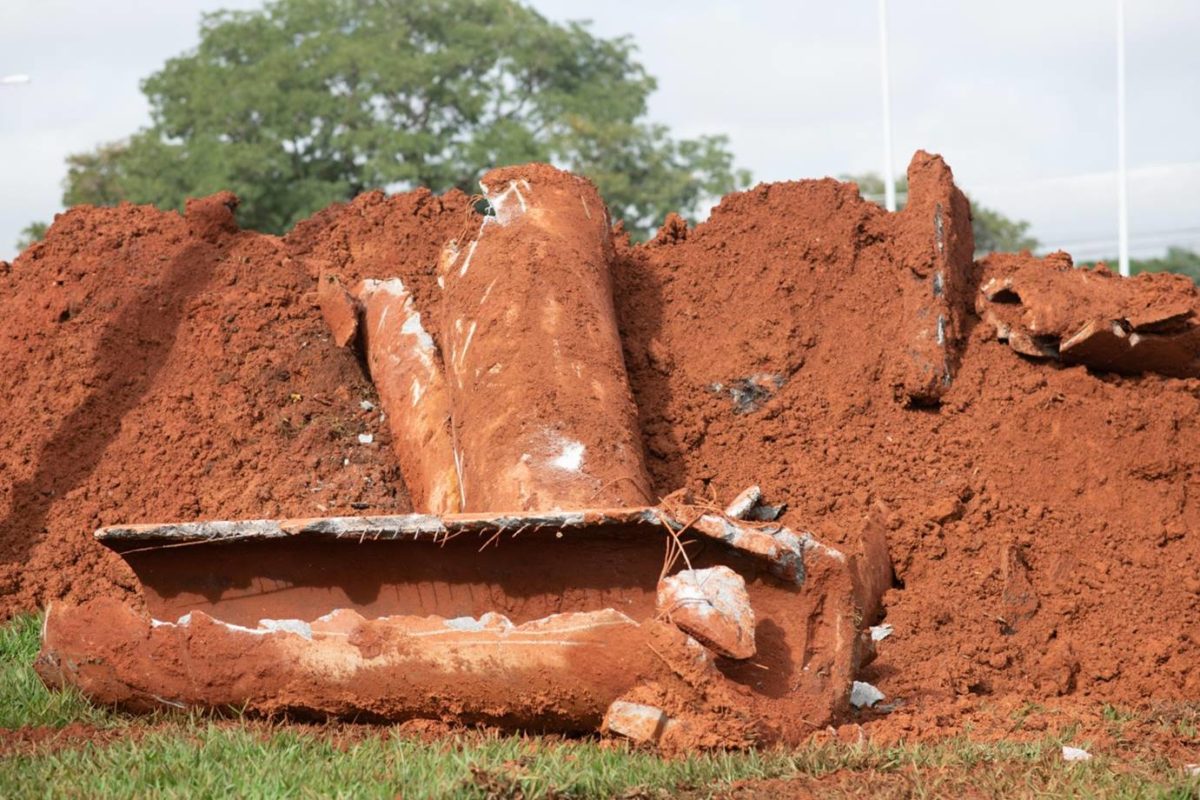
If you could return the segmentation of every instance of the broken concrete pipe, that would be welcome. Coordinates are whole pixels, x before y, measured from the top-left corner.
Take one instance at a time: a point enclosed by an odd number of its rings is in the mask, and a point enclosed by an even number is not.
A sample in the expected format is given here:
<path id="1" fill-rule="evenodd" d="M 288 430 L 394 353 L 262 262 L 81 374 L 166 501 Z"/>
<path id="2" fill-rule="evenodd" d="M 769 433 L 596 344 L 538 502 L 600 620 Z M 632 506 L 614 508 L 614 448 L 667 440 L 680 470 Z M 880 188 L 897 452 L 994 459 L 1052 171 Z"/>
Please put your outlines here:
<path id="1" fill-rule="evenodd" d="M 115 599 L 53 606 L 36 668 L 51 685 L 73 684 L 94 700 L 140 710 L 163 705 L 218 709 L 232 705 L 253 713 L 390 720 L 432 718 L 533 730 L 594 731 L 615 700 L 653 705 L 675 722 L 673 737 L 696 734 L 705 746 L 740 746 L 755 742 L 798 741 L 846 707 L 851 683 L 866 652 L 861 634 L 870 601 L 858 592 L 875 565 L 822 546 L 807 535 L 771 525 L 753 525 L 679 506 L 618 511 L 435 517 L 419 515 L 127 526 L 100 530 L 97 537 L 124 557 L 144 587 L 146 611 Z M 756 647 L 753 659 L 710 656 L 704 646 L 659 614 L 663 547 L 686 528 L 695 532 L 690 557 L 696 575 L 722 575 L 747 589 L 734 617 L 746 624 L 753 613 Z M 723 626 L 703 620 L 692 628 L 716 645 Z"/>
<path id="2" fill-rule="evenodd" d="M 492 170 L 480 180 L 491 208 L 472 240 L 450 243 L 442 260 L 439 279 L 443 287 L 442 341 L 465 511 L 535 510 L 635 506 L 650 502 L 652 497 L 613 307 L 610 267 L 613 256 L 608 213 L 595 187 L 587 180 L 542 164 Z"/>
<path id="3" fill-rule="evenodd" d="M 594 731 L 615 701 L 652 706 L 679 723 L 667 731 L 708 731 L 697 740 L 713 747 L 802 738 L 847 706 L 852 681 L 869 650 L 864 628 L 874 621 L 890 570 L 885 547 L 868 535 L 862 555 L 849 556 L 779 525 L 747 523 L 679 500 L 645 508 L 650 489 L 613 309 L 609 271 L 612 255 L 608 215 L 592 184 L 547 166 L 492 170 L 482 181 L 492 209 L 470 241 L 450 243 L 440 263 L 440 349 L 400 278 L 363 282 L 351 293 L 323 278 L 317 295 L 338 342 L 361 339 L 415 507 L 434 515 L 187 523 L 102 530 L 96 536 L 123 556 L 142 582 L 149 614 L 106 601 L 52 610 L 38 669 L 49 680 L 74 684 L 95 700 L 136 707 L 162 704 L 382 719 L 436 718 L 528 729 Z M 662 577 L 663 559 L 685 534 L 699 539 L 685 574 Z M 743 498 L 730 509 L 754 518 L 759 499 Z"/>
<path id="4" fill-rule="evenodd" d="M 974 304 L 982 323 L 1014 351 L 1028 357 L 1083 365 L 1096 370 L 1130 374 L 1153 372 L 1180 378 L 1200 377 L 1200 293 L 1189 279 L 1179 275 L 1143 274 L 1127 281 L 1103 268 L 1076 268 L 1067 253 L 1054 253 L 1041 259 L 1022 254 L 994 254 L 983 260 L 984 276 Z"/>
<path id="5" fill-rule="evenodd" d="M 421 314 L 416 308 L 412 296 L 400 278 L 362 281 L 351 293 L 345 290 L 333 276 L 321 276 L 317 295 L 321 311 L 340 347 L 360 338 L 369 370 L 391 433 L 398 463 L 415 510 L 440 515 L 462 512 L 460 485 L 451 437 L 449 399 L 436 345 L 423 324 Z"/>

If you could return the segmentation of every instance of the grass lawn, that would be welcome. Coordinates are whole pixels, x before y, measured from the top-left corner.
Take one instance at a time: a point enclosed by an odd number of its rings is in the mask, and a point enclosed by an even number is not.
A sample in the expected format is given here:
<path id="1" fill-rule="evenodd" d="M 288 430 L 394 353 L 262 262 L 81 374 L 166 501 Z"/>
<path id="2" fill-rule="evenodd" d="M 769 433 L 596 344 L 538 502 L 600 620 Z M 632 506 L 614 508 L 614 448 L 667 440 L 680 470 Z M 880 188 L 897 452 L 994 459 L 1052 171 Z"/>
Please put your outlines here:
<path id="1" fill-rule="evenodd" d="M 93 707 L 75 693 L 46 691 L 30 667 L 38 646 L 40 619 L 26 616 L 0 629 L 0 797 L 469 797 L 492 798 L 577 797 L 755 797 L 819 796 L 968 797 L 1200 797 L 1200 778 L 1184 775 L 1177 764 L 1147 756 L 1119 761 L 1098 755 L 1089 762 L 1069 764 L 1060 759 L 1061 740 L 1051 737 L 1032 743 L 983 744 L 957 738 L 936 743 L 893 746 L 815 744 L 802 748 L 696 755 L 670 760 L 617 743 L 586 739 L 572 741 L 466 732 L 431 740 L 382 727 L 278 725 L 259 720 L 221 720 L 182 713 L 136 718 Z"/>

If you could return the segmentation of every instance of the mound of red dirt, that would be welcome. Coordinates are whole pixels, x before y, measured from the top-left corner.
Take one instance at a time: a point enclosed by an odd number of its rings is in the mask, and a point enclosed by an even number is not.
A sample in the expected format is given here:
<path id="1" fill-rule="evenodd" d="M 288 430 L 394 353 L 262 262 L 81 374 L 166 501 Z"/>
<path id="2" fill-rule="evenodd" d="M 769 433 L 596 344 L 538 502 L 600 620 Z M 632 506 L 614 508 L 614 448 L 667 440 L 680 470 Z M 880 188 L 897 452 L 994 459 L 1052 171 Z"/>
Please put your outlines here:
<path id="1" fill-rule="evenodd" d="M 629 365 L 657 489 L 682 484 L 726 499 L 750 483 L 761 483 L 768 502 L 788 504 L 787 520 L 833 543 L 846 542 L 877 501 L 889 508 L 891 545 L 901 588 L 886 596 L 887 620 L 894 630 L 865 676 L 894 700 L 1018 693 L 1031 697 L 1066 695 L 1117 702 L 1195 697 L 1200 688 L 1200 616 L 1200 492 L 1200 382 L 1149 375 L 1132 378 L 1021 358 L 969 314 L 962 319 L 963 348 L 951 381 L 934 408 L 898 403 L 890 377 L 903 372 L 913 341 L 906 334 L 910 281 L 928 243 L 909 235 L 909 210 L 891 216 L 860 198 L 852 186 L 829 180 L 768 185 L 725 198 L 706 222 L 689 231 L 676 222 L 648 246 L 626 248 L 616 294 Z M 1140 279 L 1169 284 L 1171 275 Z M 1013 256 L 1048 270 L 1031 257 Z"/>
<path id="2" fill-rule="evenodd" d="M 0 431 L 0 600 L 6 613 L 36 608 L 66 596 L 79 599 L 133 590 L 135 583 L 119 560 L 90 540 L 97 526 L 125 521 L 299 515 L 406 511 L 410 507 L 376 411 L 363 408 L 375 395 L 351 353 L 335 348 L 315 306 L 314 282 L 278 238 L 237 230 L 231 194 L 189 203 L 186 216 L 128 205 L 110 209 L 78 208 L 59 216 L 45 241 L 4 267 L 0 305 L 0 400 L 7 413 Z M 374 437 L 371 445 L 360 444 L 359 433 Z"/>
<path id="3" fill-rule="evenodd" d="M 1200 491 L 1200 380 L 1122 375 L 1015 353 L 974 310 L 982 266 L 972 263 L 968 210 L 940 159 L 919 154 L 910 172 L 912 198 L 906 211 L 890 215 L 832 179 L 771 184 L 726 197 L 708 221 L 691 229 L 675 217 L 645 246 L 618 240 L 614 296 L 653 489 L 660 495 L 683 486 L 723 502 L 757 482 L 770 504 L 787 504 L 784 522 L 834 544 L 851 542 L 872 508 L 885 508 L 899 585 L 885 597 L 890 634 L 864 678 L 916 710 L 1012 696 L 1123 703 L 1195 697 L 1200 690 Z M 329 272 L 349 285 L 362 278 L 403 277 L 419 303 L 436 291 L 437 254 L 447 240 L 479 226 L 466 195 L 418 192 L 390 197 L 374 193 L 318 214 L 283 239 L 235 230 L 226 195 L 194 204 L 184 216 L 143 208 L 77 209 L 59 217 L 45 242 L 24 253 L 3 275 L 0 397 L 9 415 L 0 430 L 0 588 L 8 611 L 133 588 L 131 576 L 88 537 L 96 526 L 117 522 L 403 511 L 409 505 L 377 411 L 362 410 L 373 392 L 353 354 L 335 347 L 315 305 L 316 276 Z M 1053 268 L 1027 256 L 1013 256 L 1025 271 Z M 875 724 L 904 726 L 903 711 Z"/>

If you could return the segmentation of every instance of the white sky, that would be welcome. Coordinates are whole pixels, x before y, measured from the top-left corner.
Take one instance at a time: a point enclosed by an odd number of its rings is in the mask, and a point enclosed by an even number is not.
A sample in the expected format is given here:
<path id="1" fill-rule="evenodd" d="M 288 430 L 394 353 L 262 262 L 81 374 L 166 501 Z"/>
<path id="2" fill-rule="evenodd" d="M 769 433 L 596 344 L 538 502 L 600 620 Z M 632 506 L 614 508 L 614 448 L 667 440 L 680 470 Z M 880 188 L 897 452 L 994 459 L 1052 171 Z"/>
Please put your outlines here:
<path id="1" fill-rule="evenodd" d="M 892 0 L 890 16 L 894 150 L 898 170 L 917 147 L 944 154 L 961 185 L 979 201 L 1034 223 L 1033 232 L 1049 246 L 1066 246 L 1080 258 L 1115 254 L 1115 0 L 1007 0 L 1000 2 Z M 533 0 L 535 6 L 552 19 L 590 18 L 600 35 L 632 34 L 640 49 L 640 58 L 659 83 L 650 114 L 680 135 L 728 133 L 739 165 L 752 169 L 756 180 L 784 180 L 881 169 L 882 153 L 876 0 L 769 0 L 725 2 Z M 25 72 L 34 78 L 28 86 L 0 86 L 0 258 L 12 258 L 20 228 L 59 212 L 64 156 L 124 136 L 148 122 L 148 109 L 137 84 L 168 58 L 195 45 L 201 10 L 256 7 L 256 0 L 0 0 L 0 75 Z M 1200 7 L 1198 0 L 1131 0 L 1127 3 L 1130 197 L 1133 255 L 1157 253 L 1171 242 L 1200 248 Z"/>

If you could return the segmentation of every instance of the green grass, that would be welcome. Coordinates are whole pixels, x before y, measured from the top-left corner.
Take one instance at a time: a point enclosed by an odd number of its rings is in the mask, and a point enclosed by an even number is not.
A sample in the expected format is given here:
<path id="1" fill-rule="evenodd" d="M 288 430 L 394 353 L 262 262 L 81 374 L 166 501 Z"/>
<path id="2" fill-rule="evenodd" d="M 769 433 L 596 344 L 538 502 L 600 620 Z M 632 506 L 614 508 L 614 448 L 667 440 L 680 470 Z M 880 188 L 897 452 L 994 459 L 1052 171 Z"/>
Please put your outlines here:
<path id="1" fill-rule="evenodd" d="M 91 706 L 76 690 L 52 692 L 43 685 L 31 666 L 40 646 L 41 617 L 26 615 L 0 627 L 0 728 L 43 725 L 61 727 L 73 722 L 81 722 L 94 725 L 108 724 L 113 716 L 109 713 Z"/>
<path id="2" fill-rule="evenodd" d="M 101 729 L 98 741 L 73 739 L 0 749 L 0 797 L 477 797 L 482 798 L 720 796 L 735 780 L 785 778 L 829 796 L 1012 797 L 1200 797 L 1200 779 L 1184 777 L 1176 765 L 1148 757 L 1125 763 L 1101 756 L 1082 764 L 1064 764 L 1057 755 L 1061 740 L 1050 737 L 1036 743 L 975 743 L 961 737 L 937 743 L 883 747 L 826 744 L 743 753 L 708 753 L 670 760 L 617 743 L 588 739 L 569 741 L 465 732 L 432 742 L 405 737 L 388 728 L 279 726 L 260 721 L 217 721 L 198 715 L 163 715 L 150 722 L 94 708 L 76 694 L 46 691 L 30 668 L 38 645 L 39 620 L 23 617 L 0 631 L 0 727 L 63 725 L 78 722 Z"/>

